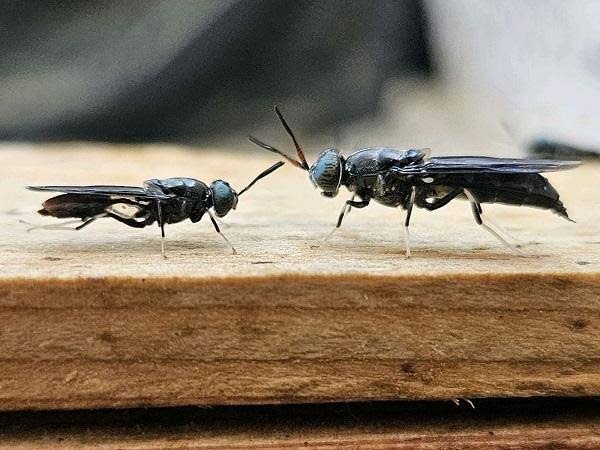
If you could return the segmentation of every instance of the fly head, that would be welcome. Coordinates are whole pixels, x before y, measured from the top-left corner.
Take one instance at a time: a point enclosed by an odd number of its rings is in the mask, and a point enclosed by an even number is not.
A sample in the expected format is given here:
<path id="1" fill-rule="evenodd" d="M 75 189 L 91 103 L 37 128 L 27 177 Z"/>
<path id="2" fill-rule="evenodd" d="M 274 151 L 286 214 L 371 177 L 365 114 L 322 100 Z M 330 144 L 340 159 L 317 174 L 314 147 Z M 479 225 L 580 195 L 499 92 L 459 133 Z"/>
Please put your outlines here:
<path id="1" fill-rule="evenodd" d="M 213 206 L 215 213 L 217 217 L 223 217 L 232 209 L 236 208 L 238 201 L 238 194 L 226 181 L 220 180 L 216 180 L 211 183 L 210 187 L 212 192 Z"/>
<path id="2" fill-rule="evenodd" d="M 239 197 L 253 186 L 256 182 L 272 173 L 283 165 L 285 164 L 280 161 L 262 172 L 257 176 L 245 187 L 238 193 L 225 181 L 221 180 L 215 180 L 210 187 L 212 192 L 213 202 L 213 206 L 215 213 L 218 217 L 223 217 L 232 209 L 236 209 Z"/>
<path id="3" fill-rule="evenodd" d="M 315 163 L 309 167 L 304 155 L 303 151 L 294 135 L 277 106 L 276 105 L 275 111 L 285 130 L 292 140 L 297 152 L 298 160 L 292 158 L 272 146 L 261 141 L 253 136 L 249 136 L 249 140 L 253 143 L 267 150 L 278 154 L 282 156 L 295 166 L 309 172 L 309 177 L 314 186 L 322 190 L 321 195 L 328 197 L 335 197 L 338 193 L 342 178 L 343 172 L 343 158 L 336 149 L 328 149 L 322 152 Z"/>

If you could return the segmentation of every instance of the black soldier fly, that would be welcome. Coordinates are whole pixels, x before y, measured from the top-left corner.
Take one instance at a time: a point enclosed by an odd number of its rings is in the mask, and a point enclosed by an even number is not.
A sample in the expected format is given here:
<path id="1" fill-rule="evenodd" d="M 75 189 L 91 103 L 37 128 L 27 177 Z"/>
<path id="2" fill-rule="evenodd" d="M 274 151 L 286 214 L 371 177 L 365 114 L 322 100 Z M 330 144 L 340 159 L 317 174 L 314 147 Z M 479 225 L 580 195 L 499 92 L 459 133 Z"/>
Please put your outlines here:
<path id="1" fill-rule="evenodd" d="M 145 181 L 142 187 L 116 186 L 28 186 L 29 190 L 62 192 L 63 194 L 50 198 L 43 203 L 43 208 L 38 211 L 39 214 L 59 218 L 77 218 L 58 225 L 37 226 L 32 228 L 80 230 L 100 218 L 112 218 L 131 227 L 142 228 L 152 224 L 156 221 L 161 230 L 161 254 L 165 256 L 164 243 L 165 233 L 164 228 L 165 224 L 177 223 L 189 218 L 194 223 L 200 221 L 204 214 L 208 215 L 217 233 L 221 235 L 235 254 L 235 249 L 219 228 L 215 217 L 223 217 L 232 209 L 236 209 L 238 198 L 258 181 L 281 167 L 284 163 L 278 162 L 261 173 L 238 193 L 224 180 L 215 180 L 209 186 L 198 180 L 191 178 L 181 178 L 153 179 Z M 68 226 L 76 223 L 80 225 L 73 227 Z M 214 209 L 214 215 L 209 209 Z"/>
<path id="2" fill-rule="evenodd" d="M 401 150 L 383 147 L 363 148 L 345 158 L 336 148 L 329 148 L 320 153 L 315 163 L 309 167 L 302 150 L 280 111 L 276 106 L 275 111 L 284 128 L 293 141 L 299 160 L 291 158 L 279 150 L 249 135 L 249 140 L 260 147 L 283 156 L 295 166 L 309 172 L 309 178 L 315 187 L 321 189 L 321 195 L 332 198 L 338 194 L 340 186 L 345 186 L 352 194 L 351 199 L 346 201 L 339 215 L 337 223 L 332 233 L 341 226 L 344 216 L 353 208 L 365 208 L 372 200 L 389 207 L 401 207 L 407 211 L 405 221 L 406 257 L 410 256 L 409 225 L 413 206 L 433 211 L 446 205 L 455 198 L 466 198 L 470 203 L 475 222 L 511 249 L 516 250 L 501 234 L 500 226 L 495 225 L 496 231 L 485 222 L 492 223 L 489 218 L 483 218 L 482 203 L 500 203 L 549 209 L 570 220 L 557 192 L 540 173 L 574 168 L 580 164 L 575 161 L 514 159 L 470 156 L 440 157 L 429 157 L 428 150 Z"/>

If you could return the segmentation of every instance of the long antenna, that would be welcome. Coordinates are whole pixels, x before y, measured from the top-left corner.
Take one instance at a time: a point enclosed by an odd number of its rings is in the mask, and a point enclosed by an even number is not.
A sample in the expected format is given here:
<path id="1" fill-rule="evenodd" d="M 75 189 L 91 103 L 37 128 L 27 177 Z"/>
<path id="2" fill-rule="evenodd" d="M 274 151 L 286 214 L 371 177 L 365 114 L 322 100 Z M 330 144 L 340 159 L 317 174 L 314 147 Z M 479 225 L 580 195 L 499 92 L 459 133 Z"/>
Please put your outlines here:
<path id="1" fill-rule="evenodd" d="M 267 176 L 279 168 L 283 165 L 284 165 L 284 162 L 280 161 L 275 164 L 261 173 L 243 189 L 238 193 L 238 196 L 242 194 L 250 188 L 258 181 L 263 178 Z"/>
<path id="2" fill-rule="evenodd" d="M 277 115 L 289 136 L 290 136 L 295 146 L 297 153 L 302 165 L 302 168 L 308 171 L 309 170 L 309 166 L 306 161 L 303 151 L 298 143 L 298 142 L 290 128 L 279 109 L 277 105 L 274 108 Z"/>
<path id="3" fill-rule="evenodd" d="M 256 145 L 260 146 L 262 148 L 267 150 L 278 154 L 283 157 L 295 166 L 304 170 L 308 170 L 298 161 L 293 159 L 281 151 L 267 144 L 252 136 L 248 136 L 248 140 Z"/>

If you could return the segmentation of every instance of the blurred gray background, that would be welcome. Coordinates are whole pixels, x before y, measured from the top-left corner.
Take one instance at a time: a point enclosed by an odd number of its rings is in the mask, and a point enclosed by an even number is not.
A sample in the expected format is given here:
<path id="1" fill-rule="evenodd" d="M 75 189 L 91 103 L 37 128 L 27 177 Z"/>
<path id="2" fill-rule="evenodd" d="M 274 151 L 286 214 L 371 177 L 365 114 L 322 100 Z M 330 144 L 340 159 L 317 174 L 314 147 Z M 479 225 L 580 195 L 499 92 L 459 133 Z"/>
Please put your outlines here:
<path id="1" fill-rule="evenodd" d="M 315 128 L 374 112 L 385 79 L 404 72 L 430 73 L 431 68 L 425 38 L 425 18 L 421 2 L 365 1 L 204 0 L 200 1 L 143 0 L 116 1 L 27 2 L 9 0 L 0 4 L 0 138 L 35 140 L 86 139 L 116 141 L 186 141 L 232 133 L 271 116 L 273 103 L 289 105 L 299 123 Z"/>
<path id="2" fill-rule="evenodd" d="M 0 4 L 0 140 L 37 141 L 181 142 L 202 145 L 238 146 L 241 136 L 252 132 L 281 143 L 285 139 L 271 110 L 276 102 L 307 141 L 356 147 L 363 145 L 434 147 L 440 153 L 511 154 L 542 138 L 593 150 L 600 147 L 600 131 L 597 123 L 600 105 L 600 1 L 508 0 L 490 2 L 461 0 L 328 0 L 213 0 L 191 1 L 152 0 L 55 2 L 6 0 Z"/>

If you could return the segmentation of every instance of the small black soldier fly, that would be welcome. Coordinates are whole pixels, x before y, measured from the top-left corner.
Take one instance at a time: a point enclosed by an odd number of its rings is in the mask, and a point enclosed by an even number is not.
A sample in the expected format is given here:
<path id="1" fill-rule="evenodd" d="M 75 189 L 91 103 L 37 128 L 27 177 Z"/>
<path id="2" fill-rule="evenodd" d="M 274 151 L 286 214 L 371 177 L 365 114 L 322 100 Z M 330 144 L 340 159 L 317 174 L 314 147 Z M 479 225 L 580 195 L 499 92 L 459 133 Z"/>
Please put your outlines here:
<path id="1" fill-rule="evenodd" d="M 232 209 L 236 209 L 238 198 L 258 181 L 281 167 L 284 163 L 280 161 L 264 171 L 238 193 L 224 180 L 215 180 L 209 186 L 198 180 L 191 178 L 181 178 L 153 179 L 145 181 L 142 187 L 116 186 L 28 186 L 29 190 L 61 192 L 65 193 L 46 200 L 38 214 L 60 218 L 78 218 L 58 225 L 37 226 L 30 229 L 59 229 L 80 230 L 100 218 L 110 217 L 131 227 L 142 228 L 157 222 L 161 230 L 161 254 L 165 257 L 164 242 L 165 234 L 163 225 L 181 222 L 188 218 L 195 224 L 207 213 L 217 233 L 221 235 L 236 255 L 235 249 L 221 231 L 214 216 L 223 217 Z M 80 223 L 75 228 L 67 226 L 75 223 Z M 214 215 L 210 212 L 211 207 L 214 211 Z"/>
<path id="2" fill-rule="evenodd" d="M 478 224 L 511 249 L 517 251 L 500 233 L 501 229 L 497 224 L 493 230 L 486 222 L 493 224 L 488 217 L 484 218 L 481 203 L 500 203 L 549 209 L 570 220 L 557 192 L 540 173 L 575 168 L 581 163 L 574 161 L 513 159 L 470 156 L 440 157 L 430 157 L 427 150 L 402 150 L 381 147 L 363 148 L 345 158 L 336 148 L 329 148 L 320 153 L 315 163 L 309 167 L 302 150 L 280 111 L 276 106 L 275 111 L 284 128 L 293 141 L 299 160 L 294 160 L 279 150 L 249 135 L 249 140 L 260 147 L 283 156 L 295 166 L 309 172 L 309 178 L 315 187 L 321 189 L 321 195 L 332 198 L 338 194 L 340 186 L 345 186 L 352 194 L 351 199 L 345 202 L 333 232 L 341 226 L 343 218 L 353 208 L 365 208 L 372 200 L 389 207 L 401 207 L 406 210 L 405 226 L 406 256 L 410 256 L 409 224 L 413 206 L 433 211 L 446 205 L 455 198 L 465 198 L 470 202 L 473 216 Z"/>

